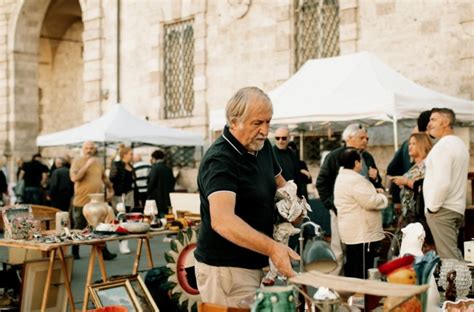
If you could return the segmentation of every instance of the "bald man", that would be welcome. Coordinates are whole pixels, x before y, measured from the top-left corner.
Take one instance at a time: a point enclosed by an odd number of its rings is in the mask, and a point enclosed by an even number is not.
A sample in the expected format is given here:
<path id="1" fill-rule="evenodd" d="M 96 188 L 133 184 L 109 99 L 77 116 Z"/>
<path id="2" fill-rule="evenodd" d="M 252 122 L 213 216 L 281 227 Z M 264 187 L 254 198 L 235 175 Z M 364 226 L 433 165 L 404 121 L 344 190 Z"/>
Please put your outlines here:
<path id="1" fill-rule="evenodd" d="M 74 195 L 72 211 L 73 228 L 82 230 L 88 225 L 86 220 L 84 217 L 82 212 L 84 205 L 90 201 L 89 194 L 98 193 L 102 193 L 104 190 L 104 183 L 107 188 L 108 201 L 114 195 L 112 185 L 105 173 L 104 167 L 96 156 L 96 146 L 94 142 L 90 141 L 85 141 L 82 146 L 82 156 L 74 160 L 71 166 L 70 173 L 71 180 L 74 184 Z M 105 260 L 110 260 L 116 257 L 116 255 L 108 252 L 107 248 L 104 248 L 103 255 Z M 73 246 L 73 255 L 75 259 L 79 259 L 79 246 Z"/>
<path id="2" fill-rule="evenodd" d="M 288 147 L 290 136 L 289 129 L 286 127 L 281 127 L 276 130 L 274 134 L 275 140 L 275 144 L 273 148 L 276 158 L 282 170 L 282 175 L 285 180 L 288 181 L 292 180 L 296 183 L 298 173 L 299 169 L 299 164 L 298 159 L 294 151 Z M 298 195 L 301 195 L 302 190 L 298 189 Z"/>

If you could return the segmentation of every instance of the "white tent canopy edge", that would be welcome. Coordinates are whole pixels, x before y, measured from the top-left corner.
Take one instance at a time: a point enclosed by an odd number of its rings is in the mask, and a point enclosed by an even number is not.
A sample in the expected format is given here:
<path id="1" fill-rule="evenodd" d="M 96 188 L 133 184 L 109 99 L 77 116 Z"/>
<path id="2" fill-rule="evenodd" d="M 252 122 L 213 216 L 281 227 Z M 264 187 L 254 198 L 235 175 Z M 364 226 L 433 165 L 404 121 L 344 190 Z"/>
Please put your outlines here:
<path id="1" fill-rule="evenodd" d="M 448 107 L 455 111 L 457 120 L 464 122 L 474 122 L 474 102 L 449 96 L 424 87 L 406 78 L 381 61 L 374 55 L 368 52 L 361 52 L 330 58 L 309 60 L 291 77 L 277 88 L 268 93 L 273 103 L 274 112 L 272 123 L 277 124 L 292 124 L 305 122 L 344 121 L 370 119 L 389 121 L 393 122 L 394 139 L 396 148 L 398 144 L 398 136 L 397 123 L 399 119 L 417 118 L 420 112 L 436 107 Z M 224 108 L 210 112 L 210 130 L 221 130 L 225 122 Z"/>
<path id="2" fill-rule="evenodd" d="M 111 109 L 100 117 L 94 120 L 77 127 L 62 131 L 43 135 L 37 137 L 37 146 L 55 146 L 77 144 L 86 141 L 91 141 L 108 143 L 117 142 L 128 144 L 135 143 L 169 146 L 173 145 L 180 146 L 200 146 L 204 145 L 204 139 L 203 135 L 198 134 L 187 131 L 167 127 L 149 122 L 130 113 L 120 104 L 114 104 Z"/>

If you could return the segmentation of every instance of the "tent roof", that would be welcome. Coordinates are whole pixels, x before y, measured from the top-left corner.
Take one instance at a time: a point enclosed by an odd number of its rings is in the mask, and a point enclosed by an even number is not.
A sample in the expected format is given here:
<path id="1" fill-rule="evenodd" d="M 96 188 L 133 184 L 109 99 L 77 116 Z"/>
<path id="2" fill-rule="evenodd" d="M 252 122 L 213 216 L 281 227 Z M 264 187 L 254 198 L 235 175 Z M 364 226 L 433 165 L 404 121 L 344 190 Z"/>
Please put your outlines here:
<path id="1" fill-rule="evenodd" d="M 277 88 L 268 93 L 273 103 L 274 112 L 272 122 L 276 124 L 285 124 L 320 121 L 343 121 L 369 119 L 386 120 L 417 118 L 420 112 L 436 107 L 448 107 L 455 111 L 457 120 L 465 122 L 474 122 L 474 102 L 449 96 L 424 87 L 406 78 L 381 61 L 374 55 L 368 52 L 360 52 L 337 57 L 309 60 L 291 77 Z M 224 109 L 218 109 L 210 112 L 210 129 L 217 130 L 221 129 L 225 123 L 225 114 Z"/>
<path id="2" fill-rule="evenodd" d="M 426 88 L 406 78 L 381 61 L 374 55 L 368 52 L 358 53 L 330 58 L 309 60 L 289 79 L 280 86 L 268 93 L 273 103 L 274 109 L 273 122 L 278 123 L 290 123 L 310 121 L 339 121 L 361 119 L 390 119 L 417 118 L 420 112 L 436 107 L 448 107 L 454 110 L 459 121 L 472 122 L 474 118 L 474 102 L 449 96 Z"/>
<path id="3" fill-rule="evenodd" d="M 81 143 L 89 140 L 97 142 L 141 143 L 155 145 L 199 146 L 204 144 L 204 140 L 203 136 L 198 134 L 155 124 L 139 118 L 130 113 L 121 104 L 115 104 L 110 110 L 98 118 L 81 126 L 49 134 L 39 136 L 37 139 L 37 146 L 55 146 Z"/>

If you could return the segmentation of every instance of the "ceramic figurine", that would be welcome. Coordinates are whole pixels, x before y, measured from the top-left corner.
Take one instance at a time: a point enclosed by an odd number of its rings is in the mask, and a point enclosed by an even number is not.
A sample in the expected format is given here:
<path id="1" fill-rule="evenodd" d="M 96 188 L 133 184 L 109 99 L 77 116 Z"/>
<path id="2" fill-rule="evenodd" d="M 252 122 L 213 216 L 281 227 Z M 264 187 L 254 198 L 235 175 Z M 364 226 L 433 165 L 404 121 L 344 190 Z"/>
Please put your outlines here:
<path id="1" fill-rule="evenodd" d="M 379 267 L 379 271 L 383 274 L 387 275 L 387 282 L 392 283 L 414 285 L 416 284 L 416 273 L 412 266 L 415 259 L 415 256 L 409 255 L 388 262 L 384 264 Z M 402 304 L 395 308 L 390 311 L 398 312 L 422 312 L 422 305 L 420 301 L 417 297 L 413 297 L 408 300 Z M 388 311 L 390 310 L 388 308 L 391 304 L 397 298 L 391 297 L 387 297 L 384 303 L 384 311 Z"/>

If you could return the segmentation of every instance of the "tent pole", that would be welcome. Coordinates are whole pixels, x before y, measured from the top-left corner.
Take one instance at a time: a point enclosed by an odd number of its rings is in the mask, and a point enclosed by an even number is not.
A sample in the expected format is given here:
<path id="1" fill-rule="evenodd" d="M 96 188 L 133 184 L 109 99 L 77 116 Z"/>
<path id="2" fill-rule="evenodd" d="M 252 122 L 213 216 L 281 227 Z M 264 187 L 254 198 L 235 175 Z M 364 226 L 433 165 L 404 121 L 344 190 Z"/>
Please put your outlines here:
<path id="1" fill-rule="evenodd" d="M 104 169 L 103 169 L 105 173 L 106 167 L 106 152 L 107 144 L 108 143 L 104 142 L 104 150 L 103 163 Z M 107 187 L 104 187 L 104 200 L 107 201 Z"/>
<path id="2" fill-rule="evenodd" d="M 398 149 L 398 124 L 397 126 L 398 121 L 396 117 L 394 115 L 393 120 L 393 125 L 394 143 L 394 147 L 395 153 Z"/>
<path id="3" fill-rule="evenodd" d="M 299 134 L 300 138 L 299 143 L 299 155 L 298 155 L 300 160 L 304 160 L 304 131 L 302 130 L 300 130 Z"/>

